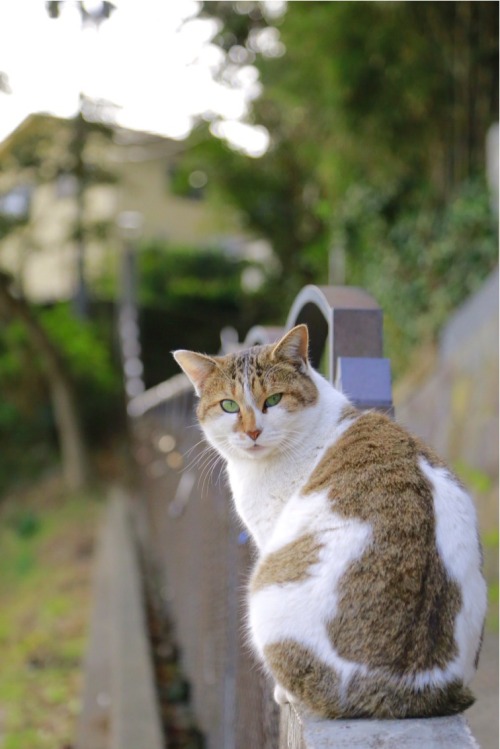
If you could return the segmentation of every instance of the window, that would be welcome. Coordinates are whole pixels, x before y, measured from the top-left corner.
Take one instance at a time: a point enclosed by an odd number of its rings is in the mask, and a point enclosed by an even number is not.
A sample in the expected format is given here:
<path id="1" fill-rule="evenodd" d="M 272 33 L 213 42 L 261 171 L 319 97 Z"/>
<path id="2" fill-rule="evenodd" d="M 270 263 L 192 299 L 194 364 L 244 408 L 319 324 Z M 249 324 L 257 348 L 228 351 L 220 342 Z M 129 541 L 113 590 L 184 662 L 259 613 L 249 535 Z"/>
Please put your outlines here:
<path id="1" fill-rule="evenodd" d="M 26 218 L 29 212 L 32 189 L 29 185 L 14 187 L 12 190 L 0 196 L 0 213 L 9 218 L 16 219 Z"/>

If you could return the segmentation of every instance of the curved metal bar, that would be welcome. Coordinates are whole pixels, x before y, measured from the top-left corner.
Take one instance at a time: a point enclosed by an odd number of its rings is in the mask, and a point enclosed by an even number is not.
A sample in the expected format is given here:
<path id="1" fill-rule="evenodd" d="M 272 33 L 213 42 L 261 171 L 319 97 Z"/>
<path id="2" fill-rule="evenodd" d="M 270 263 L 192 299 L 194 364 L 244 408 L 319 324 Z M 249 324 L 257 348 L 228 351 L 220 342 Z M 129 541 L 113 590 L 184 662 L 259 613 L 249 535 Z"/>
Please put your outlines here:
<path id="1" fill-rule="evenodd" d="M 187 377 L 182 372 L 130 399 L 127 408 L 128 415 L 131 417 L 143 417 L 147 412 L 156 408 L 166 401 L 173 399 L 181 395 L 192 392 L 192 386 Z"/>
<path id="2" fill-rule="evenodd" d="M 285 327 L 271 326 L 254 326 L 248 331 L 243 344 L 245 348 L 257 345 L 268 344 L 274 343 L 282 337 L 286 331 Z"/>

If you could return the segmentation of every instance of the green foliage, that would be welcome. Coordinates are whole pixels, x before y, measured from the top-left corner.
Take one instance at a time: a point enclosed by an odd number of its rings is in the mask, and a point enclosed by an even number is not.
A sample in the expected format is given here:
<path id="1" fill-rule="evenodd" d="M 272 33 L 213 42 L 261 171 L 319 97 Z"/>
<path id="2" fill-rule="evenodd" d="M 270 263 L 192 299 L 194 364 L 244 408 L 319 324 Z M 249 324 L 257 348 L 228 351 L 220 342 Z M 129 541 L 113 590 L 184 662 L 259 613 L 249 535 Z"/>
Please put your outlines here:
<path id="1" fill-rule="evenodd" d="M 486 129 L 498 118 L 498 4 L 485 2 L 363 3 L 352 3 L 294 2 L 276 25 L 286 53 L 276 57 L 255 45 L 255 28 L 262 28 L 263 11 L 245 15 L 236 3 L 204 3 L 204 11 L 223 22 L 217 42 L 231 53 L 231 37 L 247 47 L 247 64 L 253 54 L 263 88 L 249 119 L 269 130 L 271 146 L 261 159 L 251 159 L 208 136 L 206 124 L 198 129 L 180 167 L 178 187 L 194 169 L 202 169 L 208 176 L 208 197 L 234 205 L 249 229 L 269 239 L 280 264 L 272 293 L 279 301 L 284 319 L 289 302 L 305 283 L 327 283 L 330 248 L 341 247 L 346 257 L 346 278 L 339 281 L 363 286 L 373 293 L 386 313 L 387 354 L 394 359 L 396 373 L 403 372 L 410 349 L 421 340 L 433 337 L 454 308 L 473 292 L 497 262 L 496 232 L 483 179 Z M 226 72 L 231 75 L 238 55 L 228 56 Z"/>
<path id="2" fill-rule="evenodd" d="M 92 386 L 102 391 L 104 397 L 108 397 L 117 386 L 117 371 L 110 356 L 109 345 L 99 325 L 91 321 L 82 321 L 76 318 L 70 308 L 69 304 L 63 303 L 41 310 L 40 317 L 44 327 L 68 364 L 76 379 L 86 383 L 92 382 Z"/>
<path id="3" fill-rule="evenodd" d="M 100 313 L 97 305 L 92 319 L 83 321 L 75 318 L 69 303 L 62 303 L 41 311 L 40 315 L 44 326 L 61 353 L 72 374 L 85 430 L 90 443 L 95 446 L 104 442 L 107 438 L 123 429 L 123 409 L 122 376 L 118 357 L 113 355 L 113 312 L 111 308 L 105 309 Z"/>
<path id="4" fill-rule="evenodd" d="M 157 242 L 153 242 L 143 247 L 139 253 L 139 273 L 140 277 L 139 296 L 140 305 L 169 309 L 181 305 L 189 306 L 199 299 L 218 300 L 223 304 L 232 304 L 240 291 L 240 277 L 244 264 L 238 260 L 233 260 L 216 250 L 201 251 L 197 249 L 167 246 Z"/>
<path id="5" fill-rule="evenodd" d="M 488 127 L 498 116 L 498 6 L 486 2 L 364 3 L 362 9 L 356 3 L 299 2 L 290 4 L 279 30 L 287 54 L 277 59 L 263 57 L 257 61 L 264 86 L 264 93 L 255 110 L 258 121 L 267 126 L 270 118 L 269 107 L 278 107 L 288 122 L 288 134 L 302 137 L 301 153 L 308 159 L 313 173 L 323 181 L 332 199 L 338 199 L 352 182 L 361 180 L 378 185 L 395 179 L 433 185 L 444 194 L 474 172 L 483 168 L 485 135 Z M 270 130 L 273 135 L 275 129 L 270 121 Z"/>
<path id="6" fill-rule="evenodd" d="M 156 384 L 179 371 L 170 353 L 174 348 L 187 348 L 214 353 L 220 349 L 220 332 L 224 327 L 233 326 L 242 337 L 251 326 L 276 314 L 275 301 L 267 296 L 265 288 L 254 293 L 244 292 L 241 283 L 242 273 L 250 264 L 214 249 L 203 250 L 171 246 L 160 242 L 143 244 L 138 253 L 139 273 L 139 290 L 141 341 L 147 387 Z"/>
<path id="7" fill-rule="evenodd" d="M 30 538 L 38 533 L 41 527 L 41 520 L 38 514 L 29 508 L 20 508 L 17 512 L 12 515 L 9 520 L 9 524 L 20 538 Z"/>
<path id="8" fill-rule="evenodd" d="M 276 138 L 275 146 L 257 161 L 235 152 L 220 140 L 204 138 L 201 143 L 188 150 L 176 176 L 174 186 L 181 194 L 186 188 L 190 172 L 199 168 L 208 175 L 207 196 L 218 206 L 229 203 L 239 213 L 245 227 L 251 232 L 270 239 L 278 263 L 269 273 L 269 280 L 274 281 L 272 294 L 277 296 L 284 311 L 302 284 L 316 281 L 321 271 L 326 272 L 329 235 L 329 219 L 320 215 L 317 206 L 324 193 L 322 188 L 313 183 L 309 166 L 288 140 Z M 193 138 L 201 138 L 207 126 L 201 126 Z"/>
<path id="9" fill-rule="evenodd" d="M 82 251 L 86 242 L 92 239 L 104 239 L 109 232 L 110 222 L 88 220 L 83 209 L 85 192 L 90 187 L 114 182 L 115 178 L 104 165 L 103 152 L 109 147 L 112 130 L 102 123 L 89 121 L 80 113 L 73 121 L 33 116 L 21 128 L 21 133 L 3 156 L 0 171 L 7 173 L 21 185 L 40 185 L 67 174 L 73 177 L 76 189 L 74 218 L 66 240 L 77 240 Z M 6 445 L 0 454 L 0 491 L 10 481 L 18 477 L 28 479 L 54 460 L 56 450 L 55 427 L 43 361 L 33 352 L 23 327 L 14 321 L 8 321 L 0 330 L 0 388 L 4 396 L 0 405 L 0 440 Z M 123 428 L 121 377 L 111 355 L 113 340 L 108 322 L 101 319 L 97 322 L 76 322 L 67 305 L 59 305 L 40 311 L 40 318 L 53 344 L 76 383 L 77 399 L 82 412 L 81 417 L 88 437 L 94 445 L 116 428 Z M 16 220 L 0 215 L 0 236 L 22 229 L 28 242 L 34 228 L 29 226 L 30 215 L 26 214 Z"/>
<path id="10" fill-rule="evenodd" d="M 499 629 L 499 584 L 498 583 L 491 583 L 488 587 L 488 597 L 489 605 L 487 623 L 488 626 L 491 631 L 498 633 Z"/>
<path id="11" fill-rule="evenodd" d="M 28 480 L 54 458 L 54 448 L 47 405 L 47 393 L 42 374 L 29 346 L 24 329 L 21 323 L 14 321 L 8 324 L 0 325 L 0 391 L 3 395 L 0 399 L 0 442 L 2 446 L 0 453 L 0 492 L 17 477 Z"/>
<path id="12" fill-rule="evenodd" d="M 498 549 L 499 543 L 499 528 L 494 528 L 488 532 L 483 534 L 482 539 L 483 545 L 488 549 Z"/>
<path id="13" fill-rule="evenodd" d="M 0 240 L 16 229 L 24 224 L 24 219 L 17 218 L 4 214 L 0 209 Z"/>
<path id="14" fill-rule="evenodd" d="M 9 483 L 28 480 L 56 460 L 56 439 L 51 402 L 43 371 L 43 363 L 31 348 L 22 323 L 14 321 L 0 325 L 0 390 L 3 396 L 0 402 L 0 491 L 4 490 Z M 123 427 L 122 382 L 119 366 L 112 356 L 112 318 L 84 322 L 76 320 L 68 304 L 63 303 L 39 310 L 40 320 L 72 372 L 87 434 L 93 445 L 101 444 L 110 434 Z"/>
<path id="15" fill-rule="evenodd" d="M 412 200 L 395 210 L 391 193 L 384 195 L 367 188 L 354 186 L 347 192 L 342 215 L 337 218 L 336 231 L 348 247 L 347 276 L 349 283 L 363 286 L 375 296 L 385 312 L 387 353 L 391 357 L 396 375 L 403 372 L 411 350 L 417 343 L 432 340 L 453 310 L 478 287 L 497 263 L 497 241 L 496 224 L 489 207 L 488 192 L 482 180 L 470 180 L 459 189 L 447 205 L 443 207 L 430 199 Z"/>

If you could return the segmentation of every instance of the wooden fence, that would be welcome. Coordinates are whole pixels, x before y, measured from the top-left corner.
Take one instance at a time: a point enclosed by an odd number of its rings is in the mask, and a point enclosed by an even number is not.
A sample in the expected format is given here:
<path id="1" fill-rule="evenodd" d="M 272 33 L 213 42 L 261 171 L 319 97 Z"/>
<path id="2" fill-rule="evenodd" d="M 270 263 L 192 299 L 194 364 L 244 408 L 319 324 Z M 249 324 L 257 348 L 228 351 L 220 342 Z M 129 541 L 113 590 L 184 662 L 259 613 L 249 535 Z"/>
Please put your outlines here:
<path id="1" fill-rule="evenodd" d="M 195 421 L 193 390 L 182 373 L 129 401 L 137 461 L 144 481 L 139 519 L 141 543 L 151 572 L 159 582 L 158 589 L 165 616 L 173 620 L 177 643 L 181 649 L 183 667 L 192 689 L 192 704 L 199 727 L 206 737 L 207 749 L 315 749 L 330 747 L 433 748 L 448 746 L 457 749 L 476 746 L 462 717 L 405 721 L 318 721 L 299 714 L 287 705 L 280 713 L 272 698 L 272 686 L 262 672 L 245 641 L 245 587 L 254 554 L 251 542 L 236 518 L 221 466 L 211 463 Z M 382 311 L 372 297 L 357 287 L 307 287 L 297 296 L 284 328 L 253 327 L 242 346 L 275 341 L 283 332 L 299 322 L 307 323 L 310 334 L 311 361 L 360 408 L 376 408 L 393 413 L 389 361 L 382 356 Z"/>

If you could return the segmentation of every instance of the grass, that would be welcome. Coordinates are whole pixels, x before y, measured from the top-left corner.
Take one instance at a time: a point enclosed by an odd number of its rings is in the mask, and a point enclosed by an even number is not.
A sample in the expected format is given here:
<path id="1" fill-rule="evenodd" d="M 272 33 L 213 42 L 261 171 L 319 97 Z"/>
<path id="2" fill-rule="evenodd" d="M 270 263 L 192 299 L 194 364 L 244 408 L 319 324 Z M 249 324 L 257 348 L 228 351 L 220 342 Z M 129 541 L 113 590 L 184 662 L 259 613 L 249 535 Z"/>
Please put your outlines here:
<path id="1" fill-rule="evenodd" d="M 489 604 L 487 622 L 487 627 L 491 632 L 499 633 L 499 594 L 498 571 L 499 547 L 499 532 L 497 527 L 489 532 L 484 534 L 482 539 L 486 570 L 487 574 L 488 590 L 488 600 Z M 489 568 L 493 568 L 493 572 L 490 572 Z"/>
<path id="2" fill-rule="evenodd" d="M 7 749 L 70 749 L 75 735 L 75 719 L 79 711 L 82 682 L 81 664 L 85 649 L 90 609 L 92 555 L 101 502 L 93 496 L 66 496 L 57 477 L 52 477 L 26 491 L 5 497 L 0 506 L 0 747 Z"/>

